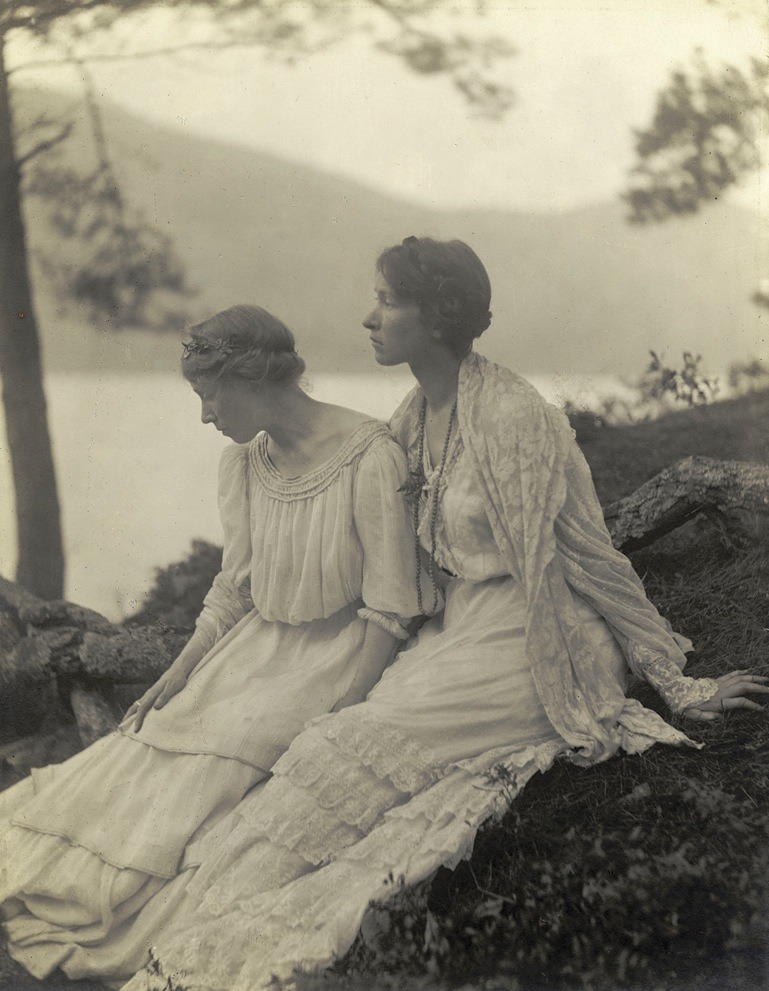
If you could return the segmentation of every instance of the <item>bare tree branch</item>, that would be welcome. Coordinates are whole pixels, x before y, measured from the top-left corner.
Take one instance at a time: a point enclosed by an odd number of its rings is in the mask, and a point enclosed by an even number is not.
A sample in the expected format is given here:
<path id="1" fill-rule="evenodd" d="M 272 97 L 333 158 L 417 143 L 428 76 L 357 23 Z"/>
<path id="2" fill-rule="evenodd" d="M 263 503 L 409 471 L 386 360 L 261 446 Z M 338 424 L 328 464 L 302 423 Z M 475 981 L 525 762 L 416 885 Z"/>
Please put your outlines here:
<path id="1" fill-rule="evenodd" d="M 17 158 L 17 164 L 20 169 L 27 163 L 39 155 L 50 150 L 65 140 L 71 133 L 74 127 L 73 122 L 67 122 L 61 129 L 59 133 L 50 138 L 40 142 L 25 154 Z"/>
<path id="2" fill-rule="evenodd" d="M 11 8 L 11 13 L 0 17 L 0 34 L 16 29 L 37 30 L 61 18 L 82 12 L 94 10 L 107 5 L 107 0 L 48 0 L 45 6 L 35 3 L 22 3 Z M 149 2 L 138 1 L 134 4 L 137 8 L 141 6 L 150 6 Z"/>

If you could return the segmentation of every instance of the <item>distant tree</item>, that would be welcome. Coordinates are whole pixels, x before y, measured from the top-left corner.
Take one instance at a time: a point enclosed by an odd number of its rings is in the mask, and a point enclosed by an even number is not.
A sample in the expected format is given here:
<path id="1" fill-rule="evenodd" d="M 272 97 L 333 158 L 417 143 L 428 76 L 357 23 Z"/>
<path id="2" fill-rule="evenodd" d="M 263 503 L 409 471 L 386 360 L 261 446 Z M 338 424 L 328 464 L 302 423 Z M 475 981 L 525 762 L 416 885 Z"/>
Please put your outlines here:
<path id="1" fill-rule="evenodd" d="M 630 172 L 628 188 L 623 196 L 630 209 L 629 219 L 636 223 L 664 220 L 672 216 L 694 213 L 762 166 L 762 156 L 769 126 L 769 64 L 765 59 L 753 58 L 745 70 L 729 64 L 714 70 L 699 50 L 690 69 L 677 68 L 658 94 L 653 120 L 647 129 L 635 131 L 636 163 Z M 765 48 L 769 41 L 769 14 L 764 3 L 762 20 L 756 24 Z M 726 7 L 724 0 L 703 0 L 703 5 Z M 727 11 L 733 16 L 741 15 L 730 2 Z M 766 306 L 758 291 L 753 301 Z"/>
<path id="2" fill-rule="evenodd" d="M 47 418 L 38 329 L 34 311 L 28 247 L 22 203 L 22 195 L 37 193 L 53 200 L 53 227 L 61 238 L 77 237 L 89 247 L 84 265 L 68 266 L 54 256 L 47 261 L 70 297 L 88 306 L 92 318 L 115 327 L 153 323 L 149 302 L 159 293 L 182 296 L 188 289 L 171 244 L 124 203 L 112 169 L 95 99 L 88 85 L 87 60 L 80 62 L 85 82 L 84 96 L 91 119 L 97 165 L 85 174 L 59 166 L 40 165 L 41 158 L 66 140 L 70 129 L 66 122 L 39 121 L 29 148 L 23 149 L 15 120 L 7 52 L 19 36 L 33 36 L 55 42 L 62 48 L 62 61 L 77 60 L 78 39 L 92 39 L 97 31 L 106 38 L 117 23 L 157 7 L 178 15 L 179 47 L 255 45 L 290 59 L 336 41 L 353 31 L 366 32 L 377 46 L 393 54 L 418 74 L 444 74 L 481 113 L 500 115 L 510 102 L 510 91 L 490 78 L 489 65 L 510 48 L 498 38 L 475 38 L 434 28 L 434 11 L 451 7 L 450 0 L 310 0 L 290 5 L 281 0 L 87 0 L 1 0 L 0 5 L 0 357 L 6 425 L 15 487 L 19 557 L 16 580 L 44 599 L 62 596 L 64 568 L 59 506 Z M 209 17 L 210 32 L 203 44 L 186 33 L 192 14 Z"/>
<path id="3" fill-rule="evenodd" d="M 695 213 L 704 205 L 718 199 L 723 192 L 760 167 L 762 146 L 769 126 L 769 63 L 755 59 L 746 72 L 730 65 L 714 71 L 700 55 L 690 71 L 676 70 L 667 85 L 659 92 L 653 120 L 647 129 L 635 132 L 636 163 L 632 170 L 624 198 L 630 209 L 630 220 L 639 223 L 663 220 L 673 216 Z"/>

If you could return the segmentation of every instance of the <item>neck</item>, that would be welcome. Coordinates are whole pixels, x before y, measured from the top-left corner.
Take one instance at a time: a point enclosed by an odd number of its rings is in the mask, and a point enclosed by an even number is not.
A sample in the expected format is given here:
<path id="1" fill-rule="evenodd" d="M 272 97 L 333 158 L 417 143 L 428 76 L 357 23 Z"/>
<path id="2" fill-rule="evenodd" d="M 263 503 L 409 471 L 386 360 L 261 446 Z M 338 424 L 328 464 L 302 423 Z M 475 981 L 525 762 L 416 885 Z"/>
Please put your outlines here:
<path id="1" fill-rule="evenodd" d="M 412 373 L 419 383 L 425 395 L 429 409 L 434 412 L 439 412 L 452 405 L 457 395 L 459 369 L 463 359 L 442 348 L 438 353 L 433 353 L 424 362 L 414 362 L 410 364 Z"/>
<path id="2" fill-rule="evenodd" d="M 316 409 L 320 404 L 306 393 L 296 384 L 292 386 L 276 389 L 270 404 L 270 419 L 265 428 L 270 440 L 286 453 L 298 451 L 313 435 L 316 421 Z"/>

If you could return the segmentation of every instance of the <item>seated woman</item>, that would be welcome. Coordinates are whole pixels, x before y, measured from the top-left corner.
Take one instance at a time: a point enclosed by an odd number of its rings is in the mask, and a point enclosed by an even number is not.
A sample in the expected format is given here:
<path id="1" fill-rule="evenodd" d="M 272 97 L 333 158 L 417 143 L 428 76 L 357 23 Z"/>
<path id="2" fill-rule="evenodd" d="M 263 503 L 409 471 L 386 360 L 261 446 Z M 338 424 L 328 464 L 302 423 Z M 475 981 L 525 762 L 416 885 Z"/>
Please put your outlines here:
<path id="1" fill-rule="evenodd" d="M 126 991 L 164 987 L 167 976 L 196 991 L 258 991 L 298 969 L 318 969 L 344 953 L 354 939 L 367 906 L 469 855 L 480 824 L 505 808 L 513 792 L 560 757 L 585 765 L 602 761 L 621 749 L 638 754 L 657 742 L 689 744 L 688 737 L 623 693 L 627 668 L 655 685 L 673 710 L 697 719 L 715 719 L 723 709 L 758 707 L 743 694 L 768 691 L 761 679 L 739 671 L 715 680 L 686 678 L 681 643 L 648 600 L 628 560 L 611 545 L 587 466 L 566 419 L 519 376 L 472 353 L 472 341 L 490 324 L 490 286 L 483 264 L 465 243 L 410 238 L 379 256 L 375 307 L 365 321 L 379 365 L 408 363 L 419 382 L 394 415 L 392 427 L 408 455 L 411 475 L 404 491 L 426 566 L 416 572 L 420 611 L 436 608 L 442 587 L 446 608 L 427 622 L 362 703 L 312 721 L 275 765 L 273 778 L 247 796 L 202 855 L 202 863 L 170 925 L 157 933 L 156 954 L 163 976 L 145 970 L 128 983 Z M 504 788 L 493 783 L 499 768 L 506 770 Z"/>
<path id="2" fill-rule="evenodd" d="M 144 964 L 159 920 L 171 911 L 194 871 L 197 842 L 262 779 L 309 718 L 363 700 L 406 633 L 402 624 L 416 613 L 414 542 L 399 489 L 407 476 L 405 457 L 385 425 L 354 411 L 312 400 L 298 385 L 304 367 L 289 329 L 262 308 L 238 305 L 193 328 L 182 359 L 183 372 L 202 401 L 202 419 L 236 442 L 222 451 L 218 498 L 224 534 L 224 562 L 203 607 L 194 635 L 165 675 L 133 706 L 117 731 L 61 765 L 41 769 L 0 796 L 0 890 L 11 954 L 39 978 L 61 966 L 69 976 L 128 977 Z"/>

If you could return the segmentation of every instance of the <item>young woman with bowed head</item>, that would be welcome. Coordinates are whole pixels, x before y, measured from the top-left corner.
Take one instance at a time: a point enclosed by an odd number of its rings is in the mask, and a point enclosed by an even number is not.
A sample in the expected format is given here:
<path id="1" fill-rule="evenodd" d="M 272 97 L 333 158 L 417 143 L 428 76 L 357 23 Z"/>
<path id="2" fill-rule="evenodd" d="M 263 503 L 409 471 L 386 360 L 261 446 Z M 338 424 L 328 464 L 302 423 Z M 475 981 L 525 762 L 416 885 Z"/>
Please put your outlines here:
<path id="1" fill-rule="evenodd" d="M 512 781 L 517 789 L 560 757 L 585 765 L 604 760 L 621 749 L 638 754 L 657 742 L 689 744 L 687 737 L 623 692 L 627 668 L 654 684 L 673 710 L 697 719 L 716 719 L 724 709 L 758 707 L 743 694 L 768 691 L 761 680 L 739 671 L 716 680 L 685 678 L 683 644 L 648 600 L 628 560 L 612 547 L 586 464 L 564 415 L 546 403 L 524 379 L 472 352 L 472 342 L 490 325 L 490 286 L 484 266 L 467 244 L 410 238 L 379 256 L 375 306 L 365 321 L 377 361 L 385 367 L 407 362 L 419 383 L 397 410 L 391 424 L 408 457 L 411 475 L 404 490 L 423 564 L 416 577 L 420 610 L 427 614 L 445 602 L 385 673 L 364 702 L 312 721 L 273 768 L 273 778 L 245 798 L 226 837 L 208 853 L 171 925 L 157 934 L 156 953 L 165 974 L 196 991 L 259 991 L 296 970 L 326 966 L 350 947 L 370 901 L 387 899 L 402 883 L 413 884 L 469 855 L 479 825 L 507 806 Z M 165 986 L 145 971 L 127 985 L 127 991 Z M 489 778 L 500 766 L 506 770 L 504 790 Z"/>
<path id="2" fill-rule="evenodd" d="M 118 730 L 63 764 L 42 769 L 0 796 L 0 892 L 11 954 L 39 978 L 60 967 L 70 976 L 125 980 L 147 962 L 149 944 L 195 872 L 200 846 L 245 794 L 262 780 L 309 718 L 362 701 L 405 636 L 404 625 L 417 611 L 413 538 L 399 488 L 406 479 L 405 457 L 385 425 L 358 412 L 313 400 L 298 384 L 304 368 L 290 331 L 271 314 L 255 306 L 236 306 L 193 328 L 182 357 L 182 370 L 202 402 L 202 419 L 235 442 L 222 451 L 218 496 L 224 534 L 223 565 L 207 596 L 193 636 L 166 673 L 129 710 Z"/>

